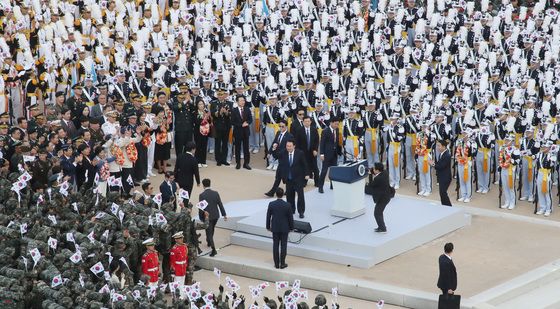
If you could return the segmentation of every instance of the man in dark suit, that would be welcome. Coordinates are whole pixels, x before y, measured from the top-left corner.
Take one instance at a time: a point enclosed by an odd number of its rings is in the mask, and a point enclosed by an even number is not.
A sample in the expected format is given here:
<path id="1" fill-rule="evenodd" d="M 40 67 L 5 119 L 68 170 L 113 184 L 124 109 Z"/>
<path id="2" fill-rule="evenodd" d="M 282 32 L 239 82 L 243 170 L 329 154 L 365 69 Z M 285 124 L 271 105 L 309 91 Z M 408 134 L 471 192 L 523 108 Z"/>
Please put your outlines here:
<path id="1" fill-rule="evenodd" d="M 142 195 L 137 201 L 139 203 L 143 205 L 147 205 L 153 198 L 154 197 L 153 192 L 153 186 L 148 181 L 141 186 L 144 193 Z"/>
<path id="2" fill-rule="evenodd" d="M 80 156 L 75 158 L 71 155 L 73 155 L 73 150 L 72 146 L 66 144 L 62 146 L 63 154 L 60 160 L 60 163 L 64 176 L 70 176 L 70 184 L 75 184 L 76 178 L 76 166 L 80 161 L 82 157 Z"/>
<path id="3" fill-rule="evenodd" d="M 321 136 L 320 145 L 320 157 L 322 161 L 322 168 L 320 176 L 318 185 L 320 193 L 324 193 L 323 188 L 327 173 L 329 167 L 337 165 L 338 155 L 342 154 L 341 153 L 341 147 L 339 144 L 339 132 L 338 128 L 339 124 L 339 120 L 336 117 L 331 119 L 330 123 L 328 128 L 324 129 Z M 332 183 L 331 188 L 332 190 Z"/>
<path id="4" fill-rule="evenodd" d="M 78 163 L 76 166 L 76 180 L 78 191 L 84 184 L 88 188 L 92 186 L 94 181 L 95 173 L 95 167 L 92 162 L 90 158 L 89 158 L 91 150 L 86 144 L 83 143 L 79 145 L 78 149 L 80 160 L 79 158 Z"/>
<path id="5" fill-rule="evenodd" d="M 437 180 L 439 184 L 439 192 L 442 205 L 448 206 L 452 206 L 450 199 L 447 192 L 452 179 L 451 174 L 451 156 L 449 151 L 447 148 L 447 142 L 443 140 L 437 142 L 437 149 L 440 155 L 435 162 L 432 159 L 429 163 L 435 168 L 436 172 Z"/>
<path id="6" fill-rule="evenodd" d="M 272 154 L 278 149 L 285 149 L 286 141 L 294 139 L 293 135 L 287 130 L 287 123 L 284 119 L 278 122 L 279 130 L 276 134 L 273 141 L 268 153 Z M 269 191 L 264 194 L 267 196 L 272 197 L 275 193 L 280 184 L 281 178 L 280 178 L 278 169 L 276 169 L 275 181 L 272 187 Z"/>
<path id="7" fill-rule="evenodd" d="M 273 256 L 275 267 L 276 269 L 280 268 L 284 269 L 288 266 L 285 261 L 287 250 L 287 241 L 289 232 L 292 230 L 294 225 L 292 212 L 289 203 L 285 202 L 282 198 L 284 194 L 284 190 L 282 188 L 278 188 L 276 192 L 277 200 L 270 202 L 268 206 L 266 221 L 266 228 L 273 233 Z"/>
<path id="8" fill-rule="evenodd" d="M 198 164 L 197 160 L 194 156 L 195 148 L 195 142 L 189 141 L 185 147 L 186 151 L 187 152 L 179 155 L 176 161 L 174 172 L 175 178 L 180 187 L 185 190 L 191 195 L 194 182 L 193 177 L 196 179 L 197 186 L 200 186 L 200 178 Z"/>
<path id="9" fill-rule="evenodd" d="M 237 108 L 233 108 L 232 115 L 233 133 L 235 144 L 236 170 L 241 168 L 240 160 L 241 156 L 241 144 L 243 144 L 243 150 L 244 162 L 243 167 L 246 169 L 251 170 L 251 167 L 249 165 L 250 159 L 249 144 L 250 126 L 252 123 L 252 117 L 251 112 L 249 108 L 245 106 L 245 97 L 241 95 L 237 97 Z"/>
<path id="10" fill-rule="evenodd" d="M 446 243 L 444 246 L 444 254 L 440 255 L 439 260 L 439 275 L 437 285 L 437 287 L 441 289 L 442 294 L 454 294 L 457 287 L 457 275 L 456 268 L 451 257 L 452 253 L 454 249 L 453 243 Z"/>
<path id="11" fill-rule="evenodd" d="M 297 193 L 298 198 L 297 203 L 297 210 L 299 214 L 299 218 L 304 218 L 305 207 L 304 186 L 306 180 L 309 179 L 307 165 L 303 151 L 295 148 L 295 144 L 293 140 L 287 141 L 285 149 L 278 149 L 273 153 L 274 157 L 278 159 L 279 163 L 278 172 L 279 176 L 286 185 L 286 192 L 287 202 L 291 205 L 293 214 L 295 211 L 295 194 Z"/>
<path id="12" fill-rule="evenodd" d="M 199 201 L 205 200 L 208 204 L 205 210 L 208 214 L 209 225 L 206 229 L 206 235 L 207 245 L 212 248 L 212 252 L 210 254 L 211 258 L 217 254 L 213 238 L 215 227 L 220 217 L 220 215 L 224 217 L 224 221 L 227 221 L 227 216 L 222 202 L 219 193 L 215 191 L 210 188 L 211 184 L 210 179 L 203 179 L 202 182 L 204 190 L 199 196 Z M 198 212 L 202 222 L 205 222 L 204 213 Z"/>
<path id="13" fill-rule="evenodd" d="M 373 200 L 375 204 L 374 215 L 378 228 L 375 229 L 375 232 L 382 233 L 386 233 L 387 229 L 384 220 L 383 212 L 387 205 L 390 201 L 392 197 L 392 193 L 394 193 L 394 189 L 390 187 L 389 180 L 389 175 L 387 170 L 385 170 L 383 164 L 377 161 L 374 165 L 373 172 L 374 176 L 372 181 L 369 184 L 372 194 Z"/>
<path id="14" fill-rule="evenodd" d="M 309 170 L 309 177 L 313 176 L 315 186 L 318 186 L 319 180 L 319 174 L 317 164 L 317 159 L 319 144 L 319 137 L 317 128 L 311 126 L 311 118 L 308 116 L 304 116 L 303 121 L 303 127 L 298 130 L 295 136 L 296 140 L 296 148 L 302 150 L 304 153 L 305 157 Z"/>
<path id="15" fill-rule="evenodd" d="M 174 202 L 176 191 L 177 193 L 177 183 L 175 182 L 175 178 L 172 172 L 166 172 L 165 175 L 165 179 L 161 184 L 159 190 L 160 188 L 160 192 L 162 195 L 162 203 Z"/>
<path id="16" fill-rule="evenodd" d="M 74 137 L 78 136 L 78 131 L 74 123 L 71 119 L 71 111 L 68 109 L 63 109 L 61 113 L 62 117 L 61 122 L 61 126 L 67 134 L 67 136 L 71 139 L 76 138 Z"/>
<path id="17" fill-rule="evenodd" d="M 296 135 L 299 130 L 299 129 L 303 127 L 303 119 L 305 115 L 305 110 L 303 109 L 298 109 L 290 127 L 289 130 L 292 135 Z"/>

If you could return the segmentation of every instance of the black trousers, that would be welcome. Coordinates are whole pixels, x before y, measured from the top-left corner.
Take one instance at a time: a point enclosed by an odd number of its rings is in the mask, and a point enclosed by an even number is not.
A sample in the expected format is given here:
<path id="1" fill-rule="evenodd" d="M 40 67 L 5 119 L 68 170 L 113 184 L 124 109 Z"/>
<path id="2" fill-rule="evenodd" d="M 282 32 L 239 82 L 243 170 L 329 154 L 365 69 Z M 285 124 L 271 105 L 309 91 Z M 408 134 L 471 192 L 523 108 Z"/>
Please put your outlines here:
<path id="1" fill-rule="evenodd" d="M 279 267 L 284 264 L 285 264 L 285 260 L 287 252 L 287 245 L 288 233 L 273 233 L 273 256 L 275 267 Z"/>
<path id="2" fill-rule="evenodd" d="M 164 283 L 167 283 L 171 281 L 171 277 L 170 260 L 170 253 L 168 252 L 164 253 L 162 253 L 163 258 L 162 263 L 162 271 L 163 275 L 162 278 Z"/>
<path id="3" fill-rule="evenodd" d="M 202 164 L 206 164 L 207 153 L 208 137 L 203 135 L 196 131 L 195 136 L 195 141 L 196 145 L 195 158 L 196 158 L 198 163 Z"/>
<path id="4" fill-rule="evenodd" d="M 277 170 L 275 174 L 275 180 L 272 187 L 269 191 L 271 193 L 275 194 L 281 182 L 281 177 L 279 175 L 279 171 Z"/>
<path id="5" fill-rule="evenodd" d="M 243 147 L 244 164 L 250 164 L 249 139 L 249 127 L 245 128 L 238 128 L 234 130 L 234 135 L 235 141 L 234 140 L 235 151 L 236 163 L 240 165 L 241 151 L 241 147 Z"/>
<path id="6" fill-rule="evenodd" d="M 317 157 L 313 156 L 313 155 L 312 151 L 307 151 L 305 152 L 305 156 L 310 172 L 310 178 L 313 178 L 314 182 L 315 185 L 318 186 L 319 180 L 319 173 L 317 163 Z"/>
<path id="7" fill-rule="evenodd" d="M 382 230 L 386 230 L 386 225 L 385 225 L 383 213 L 386 207 L 390 200 L 391 199 L 383 199 L 378 201 L 375 205 L 374 211 L 374 215 L 378 228 Z"/>
<path id="8" fill-rule="evenodd" d="M 322 169 L 320 174 L 318 187 L 322 189 L 323 188 L 327 173 L 329 167 L 331 166 L 335 166 L 337 165 L 337 161 L 338 159 L 336 155 L 334 158 L 328 158 L 330 159 L 325 158 L 322 165 Z"/>
<path id="9" fill-rule="evenodd" d="M 177 131 L 176 130 L 174 139 L 175 143 L 175 151 L 177 156 L 180 154 L 185 153 L 186 151 L 185 147 L 188 142 L 193 140 L 193 132 L 191 131 Z"/>
<path id="10" fill-rule="evenodd" d="M 137 160 L 134 164 L 134 173 L 133 178 L 135 181 L 139 181 L 143 180 L 147 178 L 147 161 L 148 157 L 147 152 L 148 151 L 146 147 L 144 147 L 141 143 L 137 143 L 136 146 L 138 152 L 138 156 Z"/>
<path id="11" fill-rule="evenodd" d="M 447 193 L 450 182 L 440 182 L 439 185 L 439 192 L 442 206 L 443 205 L 448 206 L 452 206 L 448 193 Z"/>
<path id="12" fill-rule="evenodd" d="M 295 213 L 296 207 L 295 198 L 295 194 L 297 194 L 297 210 L 299 214 L 305 214 L 305 201 L 304 192 L 302 184 L 292 180 L 288 180 L 286 183 L 286 196 L 287 202 L 291 205 L 293 214 Z"/>
<path id="13" fill-rule="evenodd" d="M 228 148 L 228 142 L 230 129 L 220 128 L 216 128 L 215 133 L 215 159 L 217 163 L 225 163 L 227 158 Z"/>
<path id="14" fill-rule="evenodd" d="M 206 229 L 206 240 L 208 245 L 214 250 L 215 250 L 215 246 L 213 238 L 216 224 L 217 224 L 218 220 L 219 219 L 212 219 L 214 220 L 209 220 L 209 224 L 207 228 Z"/>

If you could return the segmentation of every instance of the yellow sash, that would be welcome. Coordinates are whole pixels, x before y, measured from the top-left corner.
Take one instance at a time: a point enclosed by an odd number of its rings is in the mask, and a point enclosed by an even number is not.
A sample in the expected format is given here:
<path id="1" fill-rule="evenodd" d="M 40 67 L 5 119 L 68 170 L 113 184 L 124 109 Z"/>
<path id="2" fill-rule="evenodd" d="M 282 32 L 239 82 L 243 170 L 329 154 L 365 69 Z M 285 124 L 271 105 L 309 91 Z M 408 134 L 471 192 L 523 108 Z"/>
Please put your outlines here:
<path id="1" fill-rule="evenodd" d="M 522 134 L 520 133 L 515 133 L 515 145 L 518 149 L 519 147 L 520 140 L 522 136 Z"/>
<path id="2" fill-rule="evenodd" d="M 538 171 L 542 173 L 543 173 L 543 177 L 542 181 L 541 188 L 542 193 L 547 193 L 548 191 L 548 176 L 550 172 L 550 169 L 546 169 L 542 168 Z"/>
<path id="3" fill-rule="evenodd" d="M 358 158 L 359 153 L 359 149 L 358 136 L 349 136 L 349 138 L 351 138 L 353 144 L 353 148 L 354 158 Z"/>
<path id="4" fill-rule="evenodd" d="M 393 160 L 394 167 L 398 167 L 399 165 L 399 158 L 400 142 L 390 142 L 391 146 L 392 144 L 394 149 Z"/>
<path id="5" fill-rule="evenodd" d="M 463 180 L 465 183 L 469 181 L 469 173 L 468 175 L 469 168 L 468 170 L 469 166 L 470 159 L 469 157 L 466 163 L 465 163 L 463 167 L 464 171 L 463 172 Z"/>
<path id="6" fill-rule="evenodd" d="M 528 178 L 529 182 L 532 182 L 533 174 L 533 160 L 531 156 L 525 156 L 526 161 L 527 159 L 528 167 Z"/>
<path id="7" fill-rule="evenodd" d="M 293 120 L 292 117 L 288 117 L 287 123 L 288 127 L 288 131 L 289 130 L 291 129 L 291 125 Z M 295 134 L 295 132 L 290 132 L 293 134 Z"/>
<path id="8" fill-rule="evenodd" d="M 375 128 L 367 128 L 367 132 L 368 130 L 371 134 L 371 152 L 374 153 L 376 152 L 376 142 L 377 136 L 376 138 L 377 133 L 377 129 Z"/>
<path id="9" fill-rule="evenodd" d="M 490 149 L 488 148 L 481 148 L 481 149 L 483 152 L 483 172 L 486 173 L 488 172 L 488 161 L 489 153 Z"/>
<path id="10" fill-rule="evenodd" d="M 341 147 L 343 144 L 343 125 L 340 125 L 339 128 L 339 138 L 338 142 Z"/>
<path id="11" fill-rule="evenodd" d="M 260 108 L 255 106 L 254 111 L 255 117 L 254 115 L 255 121 L 255 130 L 259 135 L 260 125 Z"/>
<path id="12" fill-rule="evenodd" d="M 429 170 L 428 160 L 428 156 L 427 154 L 423 156 L 423 173 L 426 174 L 427 174 Z"/>
<path id="13" fill-rule="evenodd" d="M 416 133 L 407 133 L 407 136 L 411 137 L 412 141 L 411 146 L 412 148 L 411 152 L 414 153 L 416 149 L 417 141 L 417 137 Z"/>
<path id="14" fill-rule="evenodd" d="M 320 140 L 322 135 L 323 129 L 322 128 L 318 128 L 318 130 L 319 140 Z"/>
<path id="15" fill-rule="evenodd" d="M 326 100 L 327 104 L 328 110 L 330 110 L 333 100 L 329 98 L 329 99 Z"/>

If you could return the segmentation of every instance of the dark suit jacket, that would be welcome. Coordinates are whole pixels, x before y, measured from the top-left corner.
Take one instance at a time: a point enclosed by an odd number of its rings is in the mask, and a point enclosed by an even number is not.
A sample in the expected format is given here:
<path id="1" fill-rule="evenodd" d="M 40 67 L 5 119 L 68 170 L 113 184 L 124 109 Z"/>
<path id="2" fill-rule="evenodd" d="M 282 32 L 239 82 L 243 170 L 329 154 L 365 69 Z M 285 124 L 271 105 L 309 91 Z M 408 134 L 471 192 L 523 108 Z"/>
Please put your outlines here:
<path id="1" fill-rule="evenodd" d="M 291 125 L 289 129 L 290 133 L 293 135 L 295 135 L 299 130 L 302 126 L 302 124 L 300 124 L 299 120 L 296 115 L 296 117 L 294 117 Z"/>
<path id="2" fill-rule="evenodd" d="M 163 181 L 160 186 L 160 192 L 162 195 L 162 204 L 170 202 L 170 200 L 174 197 L 176 192 L 177 192 L 177 186 L 175 182 L 171 182 L 171 188 L 169 185 L 166 181 Z"/>
<path id="3" fill-rule="evenodd" d="M 182 187 L 193 187 L 193 175 L 196 179 L 196 183 L 200 185 L 200 177 L 199 172 L 198 163 L 195 157 L 189 153 L 184 153 L 179 155 L 176 161 L 174 173 L 176 181 Z M 197 150 L 200 151 L 206 151 L 204 150 Z"/>
<path id="4" fill-rule="evenodd" d="M 266 228 L 274 233 L 287 233 L 291 230 L 293 230 L 293 216 L 291 206 L 289 203 L 281 199 L 278 199 L 269 203 L 267 212 L 266 221 Z"/>
<path id="5" fill-rule="evenodd" d="M 455 291 L 457 287 L 457 275 L 455 266 L 452 260 L 447 257 L 446 255 L 442 254 L 439 258 L 439 279 L 438 277 L 437 287 L 445 291 L 450 289 Z"/>
<path id="6" fill-rule="evenodd" d="M 371 187 L 373 199 L 376 204 L 379 201 L 388 200 L 391 198 L 391 194 L 390 190 L 391 190 L 389 183 L 389 175 L 387 170 L 385 170 L 379 174 L 373 178 L 373 180 L 369 184 L 370 188 Z"/>
<path id="7" fill-rule="evenodd" d="M 312 125 L 309 129 L 310 133 L 310 142 L 308 146 L 307 141 L 307 137 L 305 127 L 301 127 L 295 134 L 296 144 L 296 148 L 301 149 L 304 153 L 308 154 L 314 151 L 318 151 L 319 145 L 319 137 L 317 127 L 316 129 Z"/>
<path id="8" fill-rule="evenodd" d="M 294 140 L 294 137 L 290 132 L 286 131 L 279 144 L 279 138 L 281 133 L 280 129 L 276 134 L 272 143 L 272 144 L 277 143 L 278 145 L 277 150 L 280 150 L 285 149 L 286 142 L 289 140 Z M 272 145 L 268 145 L 270 149 L 270 153 L 272 153 Z"/>
<path id="9" fill-rule="evenodd" d="M 76 168 L 73 163 L 74 162 L 74 158 L 67 158 L 64 156 L 62 156 L 60 162 L 63 171 L 63 175 L 66 176 L 70 176 L 74 179 L 75 179 L 76 173 Z"/>
<path id="10" fill-rule="evenodd" d="M 341 149 L 338 143 L 339 137 L 339 131 L 335 129 L 335 133 L 334 138 L 330 126 L 322 131 L 320 143 L 320 155 L 324 155 L 326 160 L 330 159 L 335 158 L 341 153 Z"/>
<path id="11" fill-rule="evenodd" d="M 234 130 L 234 134 L 238 134 L 242 132 L 243 128 L 244 129 L 249 130 L 250 127 L 248 126 L 244 128 L 242 126 L 243 122 L 246 121 L 249 124 L 251 124 L 253 120 L 252 117 L 249 107 L 245 106 L 244 105 L 243 111 L 244 117 L 244 121 L 239 112 L 239 107 L 237 108 L 232 109 L 231 115 L 232 119 L 232 123 Z"/>
<path id="12" fill-rule="evenodd" d="M 66 132 L 69 138 L 72 139 L 78 135 L 78 131 L 74 124 L 71 120 L 67 122 L 69 123 L 67 124 L 63 119 L 61 122 L 61 126 Z"/>
<path id="13" fill-rule="evenodd" d="M 95 166 L 93 166 L 91 161 L 90 161 L 84 156 L 81 163 L 76 166 L 76 182 L 78 186 L 82 186 L 85 182 L 89 186 L 93 185 L 94 177 L 95 179 Z M 87 183 L 86 180 L 86 170 L 87 172 Z"/>
<path id="14" fill-rule="evenodd" d="M 143 194 L 138 200 L 137 202 L 143 205 L 145 204 L 146 200 L 145 196 Z M 150 200 L 153 200 L 154 196 L 155 195 L 150 195 Z M 162 201 L 163 199 L 163 192 L 162 194 Z"/>
<path id="15" fill-rule="evenodd" d="M 220 213 L 222 217 L 223 216 L 227 216 L 222 202 L 219 193 L 207 187 L 203 192 L 199 194 L 199 201 L 205 200 L 208 204 L 205 210 L 209 213 L 208 220 L 216 220 L 220 218 Z M 199 216 L 202 217 L 202 221 L 204 222 L 203 213 L 199 211 Z"/>
<path id="16" fill-rule="evenodd" d="M 308 168 L 303 151 L 294 148 L 294 152 L 291 167 L 289 160 L 289 154 L 286 149 L 278 150 L 272 155 L 279 160 L 279 164 L 278 169 L 280 178 L 285 182 L 290 181 L 289 176 L 291 173 L 291 181 L 294 181 L 296 184 L 303 185 L 305 181 L 305 176 L 309 174 Z"/>
<path id="17" fill-rule="evenodd" d="M 441 155 L 440 159 L 435 163 L 434 167 L 436 171 L 437 179 L 438 183 L 450 183 L 451 181 L 451 158 L 449 150 L 445 150 Z"/>

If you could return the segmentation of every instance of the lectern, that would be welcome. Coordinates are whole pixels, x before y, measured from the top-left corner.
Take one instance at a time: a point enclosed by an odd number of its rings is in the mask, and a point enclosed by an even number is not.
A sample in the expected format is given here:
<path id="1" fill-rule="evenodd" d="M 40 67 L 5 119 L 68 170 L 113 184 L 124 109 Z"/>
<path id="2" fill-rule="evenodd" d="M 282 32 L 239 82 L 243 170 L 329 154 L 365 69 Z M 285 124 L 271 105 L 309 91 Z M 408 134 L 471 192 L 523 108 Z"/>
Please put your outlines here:
<path id="1" fill-rule="evenodd" d="M 365 179 L 368 175 L 367 160 L 363 160 L 339 166 L 330 167 L 329 176 L 330 180 L 333 182 L 334 198 L 333 204 L 331 210 L 331 215 L 339 217 L 350 218 L 354 218 L 365 213 L 365 204 L 364 197 Z"/>

